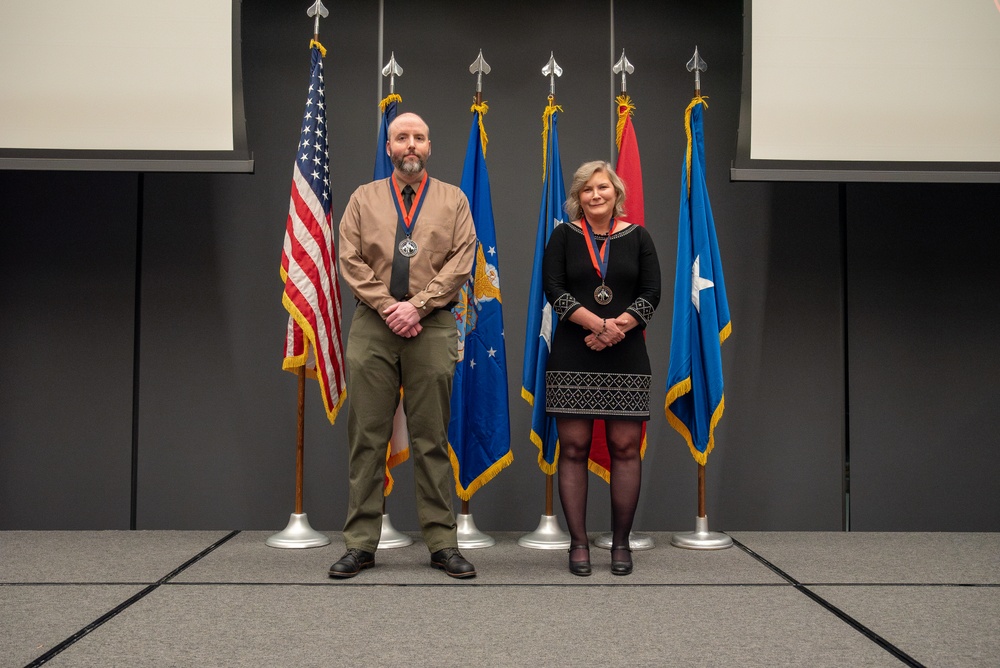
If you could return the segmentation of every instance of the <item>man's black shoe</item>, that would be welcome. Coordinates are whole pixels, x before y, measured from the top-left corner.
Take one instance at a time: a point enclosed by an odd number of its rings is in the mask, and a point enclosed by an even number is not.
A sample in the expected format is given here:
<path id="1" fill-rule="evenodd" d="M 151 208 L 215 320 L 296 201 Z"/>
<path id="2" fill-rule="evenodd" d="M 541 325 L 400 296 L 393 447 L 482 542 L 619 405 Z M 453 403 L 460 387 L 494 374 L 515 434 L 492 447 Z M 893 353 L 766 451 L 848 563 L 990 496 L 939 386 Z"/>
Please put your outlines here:
<path id="1" fill-rule="evenodd" d="M 374 554 L 370 552 L 365 551 L 355 548 L 348 548 L 345 554 L 335 563 L 329 568 L 329 576 L 333 578 L 350 578 L 356 576 L 362 569 L 371 568 L 374 564 Z"/>
<path id="2" fill-rule="evenodd" d="M 462 556 L 457 548 L 444 548 L 431 554 L 431 563 L 432 567 L 443 570 L 450 576 L 456 578 L 471 578 L 476 576 L 476 572 L 474 566 Z"/>

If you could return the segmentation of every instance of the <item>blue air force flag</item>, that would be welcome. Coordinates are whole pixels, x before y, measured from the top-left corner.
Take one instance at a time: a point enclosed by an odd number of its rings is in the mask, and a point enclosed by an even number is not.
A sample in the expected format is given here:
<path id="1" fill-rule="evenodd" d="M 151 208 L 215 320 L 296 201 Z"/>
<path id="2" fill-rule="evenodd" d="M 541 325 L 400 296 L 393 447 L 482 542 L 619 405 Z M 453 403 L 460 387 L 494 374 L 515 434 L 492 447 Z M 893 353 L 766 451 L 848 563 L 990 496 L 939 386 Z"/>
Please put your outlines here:
<path id="1" fill-rule="evenodd" d="M 514 460 L 511 449 L 506 361 L 497 245 L 485 152 L 486 135 L 481 121 L 487 105 L 473 105 L 473 119 L 460 187 L 469 201 L 477 236 L 477 249 L 471 277 L 462 290 L 453 311 L 459 331 L 459 357 L 454 376 L 448 437 L 458 496 L 465 501 Z"/>

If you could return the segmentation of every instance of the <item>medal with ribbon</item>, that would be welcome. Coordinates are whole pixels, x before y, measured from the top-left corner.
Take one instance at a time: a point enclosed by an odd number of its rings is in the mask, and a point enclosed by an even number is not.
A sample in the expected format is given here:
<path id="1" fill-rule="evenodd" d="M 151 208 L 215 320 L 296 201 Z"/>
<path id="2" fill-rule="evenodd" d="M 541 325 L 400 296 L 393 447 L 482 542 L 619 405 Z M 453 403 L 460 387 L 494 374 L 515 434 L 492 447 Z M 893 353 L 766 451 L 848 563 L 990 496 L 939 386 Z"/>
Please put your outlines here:
<path id="1" fill-rule="evenodd" d="M 394 177 L 389 179 L 394 195 L 393 200 L 398 216 L 398 221 L 406 237 L 398 244 L 398 249 L 401 255 L 410 258 L 416 255 L 419 249 L 415 241 L 411 239 L 412 230 L 424 201 L 423 197 L 428 181 L 428 177 L 425 173 L 415 194 L 411 207 L 407 210 L 404 202 L 403 195 Z"/>
<path id="2" fill-rule="evenodd" d="M 594 233 L 585 217 L 582 219 L 585 236 L 587 240 L 587 246 L 592 263 L 602 283 L 594 292 L 595 301 L 602 306 L 610 303 L 613 298 L 613 292 L 605 283 L 610 253 L 610 242 L 618 222 L 613 218 L 611 222 L 611 227 L 603 244 L 599 247 Z"/>

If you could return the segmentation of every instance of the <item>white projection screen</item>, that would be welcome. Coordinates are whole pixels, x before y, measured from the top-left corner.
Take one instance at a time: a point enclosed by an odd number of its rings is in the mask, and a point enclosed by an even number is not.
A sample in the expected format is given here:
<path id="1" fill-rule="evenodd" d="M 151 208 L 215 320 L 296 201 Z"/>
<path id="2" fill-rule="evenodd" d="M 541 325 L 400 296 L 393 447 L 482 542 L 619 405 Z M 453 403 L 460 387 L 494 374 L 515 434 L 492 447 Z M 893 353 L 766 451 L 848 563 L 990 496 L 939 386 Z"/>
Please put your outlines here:
<path id="1" fill-rule="evenodd" d="M 745 0 L 743 85 L 737 157 L 730 172 L 732 180 L 984 182 L 1000 182 L 1000 0 Z"/>
<path id="2" fill-rule="evenodd" d="M 253 172 L 253 165 L 246 141 L 240 50 L 240 0 L 175 0 L 151 2 L 125 0 L 1 0 L 0 5 L 0 168 L 57 170 Z"/>

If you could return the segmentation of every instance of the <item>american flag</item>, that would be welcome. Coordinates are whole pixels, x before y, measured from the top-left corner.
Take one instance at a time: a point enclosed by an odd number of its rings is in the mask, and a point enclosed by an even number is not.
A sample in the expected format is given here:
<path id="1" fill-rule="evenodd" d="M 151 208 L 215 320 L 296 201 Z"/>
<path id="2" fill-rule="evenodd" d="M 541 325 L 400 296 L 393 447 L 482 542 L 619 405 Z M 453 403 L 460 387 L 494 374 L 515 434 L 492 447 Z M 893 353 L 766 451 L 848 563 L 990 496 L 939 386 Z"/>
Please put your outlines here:
<path id="1" fill-rule="evenodd" d="M 336 256 L 332 228 L 328 141 L 321 46 L 314 43 L 311 50 L 311 75 L 297 155 L 293 170 L 289 210 L 282 254 L 280 274 L 285 284 L 282 301 L 289 314 L 282 368 L 296 373 L 305 364 L 307 375 L 318 379 L 328 419 L 333 423 L 346 395 L 341 324 L 341 297 L 335 261 Z"/>

